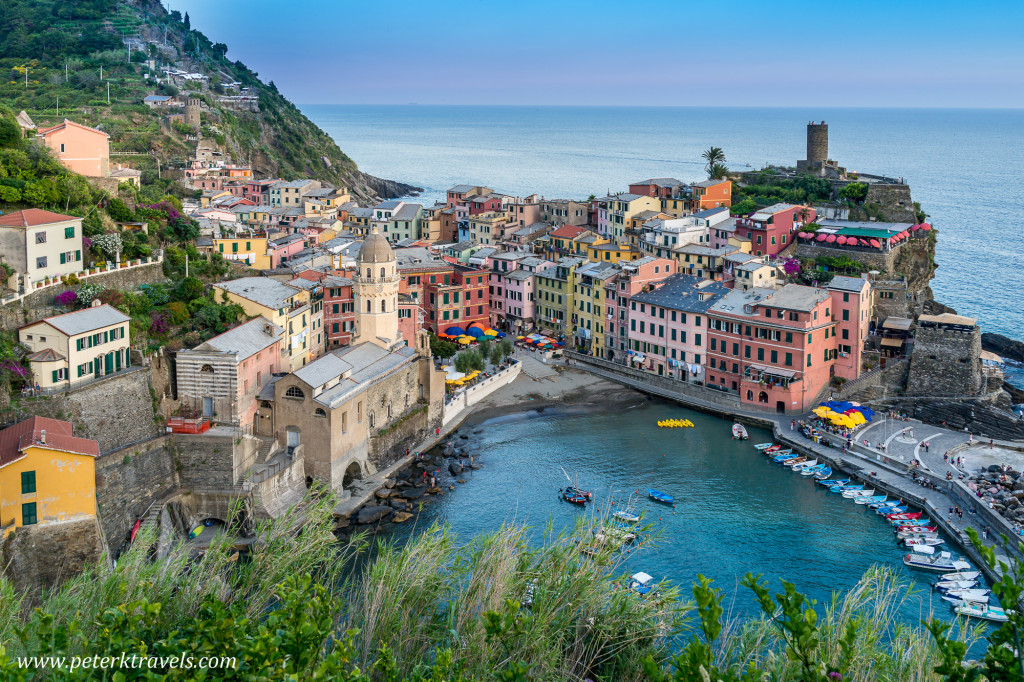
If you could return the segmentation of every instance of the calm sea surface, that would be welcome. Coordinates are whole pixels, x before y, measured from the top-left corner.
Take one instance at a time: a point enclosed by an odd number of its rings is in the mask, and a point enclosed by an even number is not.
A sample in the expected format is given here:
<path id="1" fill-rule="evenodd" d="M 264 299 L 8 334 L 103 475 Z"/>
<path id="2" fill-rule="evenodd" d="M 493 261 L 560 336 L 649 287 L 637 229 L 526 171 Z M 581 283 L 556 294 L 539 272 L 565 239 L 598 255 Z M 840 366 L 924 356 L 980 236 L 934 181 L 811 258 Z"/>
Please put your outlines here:
<path id="1" fill-rule="evenodd" d="M 634 507 L 663 534 L 657 546 L 636 550 L 624 566 L 631 573 L 641 570 L 683 586 L 685 594 L 698 573 L 710 577 L 734 600 L 732 614 L 739 616 L 759 611 L 749 591 L 737 584 L 747 572 L 763 574 L 775 590 L 784 577 L 821 604 L 828 601 L 833 591 L 850 589 L 872 564 L 892 565 L 905 579 L 921 581 L 918 593 L 901 614 L 908 623 L 917 623 L 931 612 L 949 619 L 950 609 L 927 584 L 935 576 L 905 568 L 891 528 L 880 516 L 767 459 L 751 446 L 770 439 L 769 432 L 751 429 L 749 442 L 731 440 L 729 421 L 658 402 L 620 414 L 560 415 L 515 414 L 462 430 L 470 439 L 456 441 L 481 456 L 485 468 L 463 476 L 468 482 L 424 509 L 415 521 L 418 529 L 439 521 L 463 539 L 499 528 L 504 522 L 529 525 L 540 535 L 549 520 L 556 529 L 571 525 L 579 515 L 590 513 L 560 500 L 556 491 L 567 482 L 561 466 L 594 494 L 594 507 L 606 507 L 610 498 Z M 673 495 L 678 503 L 674 510 L 647 499 L 648 485 Z M 695 429 L 660 429 L 655 422 L 668 418 L 691 419 Z M 408 524 L 395 532 L 400 540 L 416 530 Z"/>
<path id="2" fill-rule="evenodd" d="M 962 313 L 982 318 L 986 330 L 1024 338 L 1024 308 L 1019 304 L 1024 286 L 1024 127 L 1024 110 L 651 108 L 629 107 L 358 106 L 308 105 L 302 108 L 368 173 L 425 187 L 424 199 L 441 198 L 446 188 L 459 183 L 479 183 L 510 194 L 573 198 L 626 190 L 628 182 L 651 177 L 702 178 L 701 150 L 713 145 L 724 148 L 730 166 L 759 168 L 768 163 L 792 164 L 804 157 L 806 121 L 824 119 L 830 126 L 830 156 L 849 169 L 905 178 L 941 233 L 937 257 L 940 267 L 932 286 L 937 298 Z"/>

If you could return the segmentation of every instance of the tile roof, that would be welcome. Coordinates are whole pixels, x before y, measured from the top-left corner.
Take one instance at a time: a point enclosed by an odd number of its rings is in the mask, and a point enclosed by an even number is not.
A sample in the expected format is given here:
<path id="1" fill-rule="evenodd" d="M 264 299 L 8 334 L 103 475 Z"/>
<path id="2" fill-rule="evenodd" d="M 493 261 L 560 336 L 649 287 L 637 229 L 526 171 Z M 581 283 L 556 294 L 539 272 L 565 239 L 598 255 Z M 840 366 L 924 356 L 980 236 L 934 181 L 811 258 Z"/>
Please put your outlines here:
<path id="1" fill-rule="evenodd" d="M 850 292 L 860 293 L 868 281 L 863 279 L 845 276 L 836 276 L 828 283 L 827 288 Z"/>
<path id="2" fill-rule="evenodd" d="M 35 324 L 43 322 L 69 336 L 73 336 L 121 323 L 130 321 L 130 317 L 107 304 L 96 306 L 77 311 L 51 317 L 29 324 Z"/>
<path id="3" fill-rule="evenodd" d="M 291 297 L 295 296 L 300 291 L 294 288 L 276 280 L 264 277 L 245 277 L 239 279 L 217 283 L 213 285 L 221 289 L 274 310 L 278 310 L 287 306 Z"/>
<path id="4" fill-rule="evenodd" d="M 676 310 L 691 312 L 706 312 L 724 296 L 732 291 L 719 282 L 712 282 L 693 275 L 673 274 L 665 279 L 654 291 L 641 293 L 633 295 L 630 300 Z"/>
<path id="5" fill-rule="evenodd" d="M 588 231 L 586 228 L 570 225 L 565 225 L 550 233 L 550 236 L 574 239 L 580 235 Z"/>
<path id="6" fill-rule="evenodd" d="M 0 215 L 0 227 L 29 227 L 82 219 L 73 216 L 69 216 L 35 208 L 31 208 L 2 215 Z"/>
<path id="7" fill-rule="evenodd" d="M 29 354 L 26 358 L 29 362 L 50 362 L 64 360 L 65 356 L 52 349 L 46 349 Z"/>
<path id="8" fill-rule="evenodd" d="M 34 445 L 60 451 L 96 457 L 99 453 L 97 441 L 73 436 L 72 425 L 68 422 L 35 416 L 0 431 L 0 468 L 21 458 L 23 449 Z"/>
<path id="9" fill-rule="evenodd" d="M 314 398 L 315 401 L 332 408 L 347 400 L 388 375 L 395 369 L 404 365 L 415 359 L 416 351 L 408 347 L 388 351 L 371 343 L 363 343 L 333 351 L 328 357 L 335 357 L 352 368 L 352 374 L 337 385 L 326 390 Z"/>
<path id="10" fill-rule="evenodd" d="M 250 321 L 238 326 L 210 339 L 196 347 L 193 351 L 216 351 L 236 354 L 239 359 L 247 358 L 272 345 L 281 339 L 284 329 L 262 317 L 258 317 Z M 179 351 L 184 354 L 192 351 Z"/>

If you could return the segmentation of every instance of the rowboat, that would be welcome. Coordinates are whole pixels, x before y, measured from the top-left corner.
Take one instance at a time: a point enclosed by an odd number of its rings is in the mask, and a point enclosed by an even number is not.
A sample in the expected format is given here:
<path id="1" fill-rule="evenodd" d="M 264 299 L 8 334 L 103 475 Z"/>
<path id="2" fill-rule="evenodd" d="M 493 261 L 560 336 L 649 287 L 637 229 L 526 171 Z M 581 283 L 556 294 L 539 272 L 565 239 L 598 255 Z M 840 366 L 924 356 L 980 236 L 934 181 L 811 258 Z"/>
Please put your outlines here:
<path id="1" fill-rule="evenodd" d="M 981 571 L 960 571 L 956 572 L 944 574 L 940 577 L 940 581 L 971 580 L 975 580 L 981 575 Z"/>
<path id="2" fill-rule="evenodd" d="M 1008 618 L 1004 610 L 1000 608 L 988 605 L 965 603 L 954 607 L 954 611 L 959 615 L 997 622 L 1006 622 Z"/>
<path id="3" fill-rule="evenodd" d="M 938 537 L 938 533 L 934 531 L 928 531 L 917 528 L 911 528 L 903 529 L 897 528 L 895 530 L 898 540 L 901 540 L 909 538 L 918 538 L 925 539 Z"/>
<path id="4" fill-rule="evenodd" d="M 559 491 L 565 501 L 582 506 L 586 504 L 587 500 L 585 497 L 577 492 L 572 488 L 566 488 Z"/>
<path id="5" fill-rule="evenodd" d="M 764 443 L 756 444 L 752 447 L 759 451 L 763 451 L 773 446 L 773 443 Z"/>
<path id="6" fill-rule="evenodd" d="M 911 547 L 913 551 L 903 556 L 903 563 L 908 567 L 945 572 L 965 570 L 970 569 L 970 564 L 960 559 L 954 560 L 949 552 L 937 552 L 934 547 L 918 545 Z"/>
<path id="7" fill-rule="evenodd" d="M 792 465 L 792 467 L 795 471 L 798 470 L 802 470 L 805 468 L 810 467 L 817 466 L 818 463 L 816 459 L 812 459 Z"/>
<path id="8" fill-rule="evenodd" d="M 819 481 L 826 479 L 832 475 L 832 469 L 826 465 L 825 467 L 819 470 L 814 473 L 814 478 Z"/>
<path id="9" fill-rule="evenodd" d="M 592 500 L 593 496 L 591 492 L 582 490 L 575 486 L 571 486 L 571 490 L 577 494 L 585 498 L 588 502 Z"/>
<path id="10" fill-rule="evenodd" d="M 815 475 L 827 466 L 824 464 L 817 464 L 817 465 L 808 467 L 808 466 L 801 467 L 800 472 L 802 476 L 811 476 Z"/>
<path id="11" fill-rule="evenodd" d="M 854 503 L 861 505 L 868 505 L 881 500 L 885 498 L 885 495 L 873 495 L 871 496 L 864 496 L 855 498 Z"/>
<path id="12" fill-rule="evenodd" d="M 666 504 L 674 504 L 674 499 L 672 496 L 660 491 L 652 489 L 648 489 L 649 497 L 655 501 Z"/>
<path id="13" fill-rule="evenodd" d="M 773 461 L 777 463 L 782 463 L 786 462 L 790 460 L 794 460 L 800 457 L 790 451 L 786 451 L 778 454 L 772 457 Z"/>
<path id="14" fill-rule="evenodd" d="M 915 538 L 904 538 L 902 541 L 905 546 L 917 546 L 921 545 L 936 546 L 944 544 L 944 540 L 937 537 L 932 537 L 926 538 L 919 537 Z"/>
<path id="15" fill-rule="evenodd" d="M 977 580 L 940 580 L 933 583 L 933 588 L 940 591 L 943 591 L 959 589 L 970 589 L 975 587 L 979 584 Z"/>
<path id="16" fill-rule="evenodd" d="M 630 577 L 627 583 L 627 589 L 642 595 L 646 594 L 651 591 L 653 584 L 653 577 L 646 573 L 642 572 L 638 572 Z"/>
<path id="17" fill-rule="evenodd" d="M 991 591 L 987 589 L 960 589 L 958 590 L 948 590 L 942 595 L 942 599 L 955 603 L 989 604 L 991 596 Z"/>
<path id="18" fill-rule="evenodd" d="M 928 519 L 922 519 L 904 520 L 897 519 L 893 520 L 890 520 L 891 525 L 898 528 L 912 528 L 932 525 L 932 522 Z"/>
<path id="19" fill-rule="evenodd" d="M 873 509 L 879 510 L 879 513 L 893 513 L 884 510 L 901 505 L 901 501 L 891 500 L 887 500 L 879 503 L 873 503 L 870 507 Z"/>
<path id="20" fill-rule="evenodd" d="M 834 486 L 845 485 L 849 483 L 851 479 L 842 479 L 830 480 L 827 479 L 823 480 L 819 480 L 818 483 L 825 486 Z"/>
<path id="21" fill-rule="evenodd" d="M 870 489 L 868 490 L 845 490 L 841 493 L 843 497 L 849 499 L 860 497 L 868 497 L 874 495 L 874 489 Z"/>
<path id="22" fill-rule="evenodd" d="M 639 522 L 640 518 L 639 514 L 624 510 L 613 512 L 612 517 L 628 523 L 635 523 Z"/>
<path id="23" fill-rule="evenodd" d="M 891 506 L 885 507 L 875 508 L 876 513 L 882 516 L 892 513 L 901 513 L 907 511 L 908 507 L 906 506 Z"/>
<path id="24" fill-rule="evenodd" d="M 780 462 L 784 466 L 791 467 L 797 464 L 807 461 L 807 458 L 802 456 L 786 459 Z"/>
<path id="25" fill-rule="evenodd" d="M 864 486 L 861 484 L 850 484 L 852 485 L 838 486 L 834 486 L 830 488 L 830 492 L 837 492 L 842 493 L 848 491 L 863 490 Z"/>
<path id="26" fill-rule="evenodd" d="M 732 427 L 732 438 L 739 440 L 747 440 L 749 437 L 747 431 L 743 425 L 738 423 L 734 423 Z"/>
<path id="27" fill-rule="evenodd" d="M 773 444 L 763 450 L 767 454 L 773 453 L 782 449 L 782 446 L 777 444 Z"/>
<path id="28" fill-rule="evenodd" d="M 910 527 L 898 527 L 894 529 L 897 534 L 904 533 L 927 534 L 936 535 L 938 530 L 937 526 L 914 526 Z"/>
<path id="29" fill-rule="evenodd" d="M 914 520 L 918 519 L 922 516 L 922 512 L 903 512 L 905 513 L 893 514 L 889 514 L 885 517 L 890 520 Z"/>

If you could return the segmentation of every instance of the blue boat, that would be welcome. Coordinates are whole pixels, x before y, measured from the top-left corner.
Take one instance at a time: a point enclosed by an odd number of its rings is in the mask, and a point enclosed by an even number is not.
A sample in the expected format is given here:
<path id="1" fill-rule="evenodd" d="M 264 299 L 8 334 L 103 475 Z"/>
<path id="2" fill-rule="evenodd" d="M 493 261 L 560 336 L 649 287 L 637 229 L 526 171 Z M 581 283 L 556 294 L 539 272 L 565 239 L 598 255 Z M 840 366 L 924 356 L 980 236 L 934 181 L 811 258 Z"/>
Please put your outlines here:
<path id="1" fill-rule="evenodd" d="M 674 504 L 674 498 L 670 495 L 654 489 L 648 489 L 649 497 L 655 501 L 666 504 Z"/>
<path id="2" fill-rule="evenodd" d="M 895 500 L 888 500 L 878 503 L 873 503 L 869 505 L 870 508 L 875 509 L 884 509 L 899 506 L 899 501 Z M 891 513 L 890 511 L 885 513 Z"/>
<path id="3" fill-rule="evenodd" d="M 819 480 L 818 483 L 825 486 L 829 487 L 837 485 L 844 485 L 849 483 L 851 481 L 848 479 L 843 479 L 829 480 Z"/>
<path id="4" fill-rule="evenodd" d="M 825 467 L 818 471 L 814 474 L 814 478 L 819 482 L 821 482 L 829 477 L 832 473 L 832 469 L 826 465 Z"/>
<path id="5" fill-rule="evenodd" d="M 774 443 L 768 442 L 766 443 L 755 444 L 753 447 L 759 451 L 763 451 L 771 447 Z"/>
<path id="6" fill-rule="evenodd" d="M 903 506 L 885 507 L 878 508 L 874 511 L 880 515 L 895 514 L 903 513 L 907 511 L 909 507 L 907 505 L 903 505 Z"/>
<path id="7" fill-rule="evenodd" d="M 779 463 L 793 459 L 799 457 L 799 455 L 793 454 L 790 450 L 785 452 L 774 456 L 772 458 L 774 462 Z"/>
<path id="8" fill-rule="evenodd" d="M 830 492 L 839 492 L 863 490 L 865 485 L 861 484 L 857 484 L 855 485 L 848 485 L 834 486 L 830 487 Z"/>

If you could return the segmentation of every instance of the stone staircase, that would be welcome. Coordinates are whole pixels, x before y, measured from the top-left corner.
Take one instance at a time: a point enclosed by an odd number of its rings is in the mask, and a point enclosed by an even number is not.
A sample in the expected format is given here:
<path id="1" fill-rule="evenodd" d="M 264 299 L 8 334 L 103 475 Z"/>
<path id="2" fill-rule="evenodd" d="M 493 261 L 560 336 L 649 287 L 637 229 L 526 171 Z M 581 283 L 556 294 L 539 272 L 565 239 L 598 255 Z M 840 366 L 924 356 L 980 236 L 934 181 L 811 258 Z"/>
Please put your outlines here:
<path id="1" fill-rule="evenodd" d="M 277 448 L 277 442 L 274 438 L 259 436 L 252 436 L 259 439 L 261 444 L 256 457 L 256 464 L 262 464 L 266 462 Z"/>

